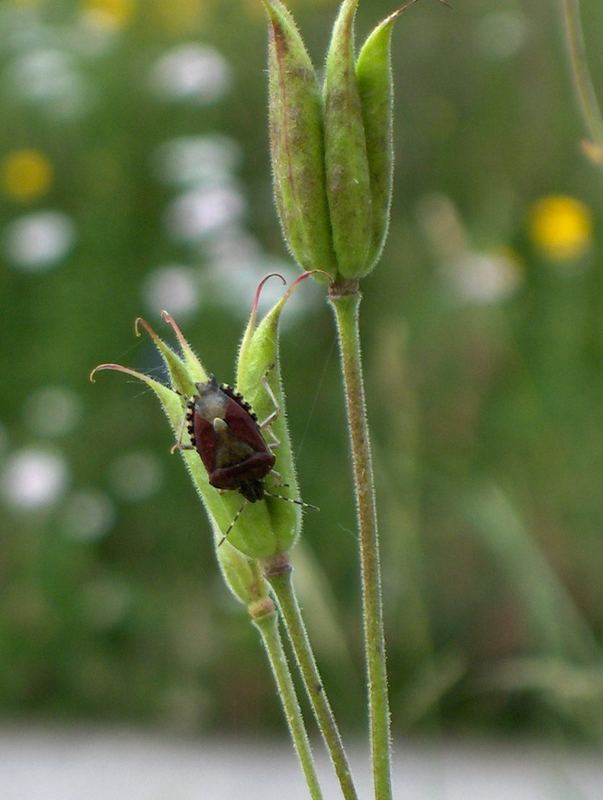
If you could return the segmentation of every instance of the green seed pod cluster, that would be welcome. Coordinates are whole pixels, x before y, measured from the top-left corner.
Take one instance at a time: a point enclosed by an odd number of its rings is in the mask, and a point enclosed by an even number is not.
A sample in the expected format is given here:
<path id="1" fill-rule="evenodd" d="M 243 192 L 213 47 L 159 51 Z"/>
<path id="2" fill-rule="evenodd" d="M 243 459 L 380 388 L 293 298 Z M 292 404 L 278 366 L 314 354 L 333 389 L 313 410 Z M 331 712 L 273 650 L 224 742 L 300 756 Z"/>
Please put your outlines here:
<path id="1" fill-rule="evenodd" d="M 290 12 L 280 0 L 262 0 L 269 17 L 269 110 L 274 191 L 284 236 L 295 259 L 305 269 L 323 270 L 332 278 L 357 279 L 370 273 L 380 257 L 387 233 L 393 184 L 391 34 L 394 23 L 405 7 L 401 8 L 376 27 L 356 58 L 354 42 L 354 22 L 359 0 L 344 0 L 335 23 L 327 56 L 324 82 L 321 94 L 315 70 Z"/>

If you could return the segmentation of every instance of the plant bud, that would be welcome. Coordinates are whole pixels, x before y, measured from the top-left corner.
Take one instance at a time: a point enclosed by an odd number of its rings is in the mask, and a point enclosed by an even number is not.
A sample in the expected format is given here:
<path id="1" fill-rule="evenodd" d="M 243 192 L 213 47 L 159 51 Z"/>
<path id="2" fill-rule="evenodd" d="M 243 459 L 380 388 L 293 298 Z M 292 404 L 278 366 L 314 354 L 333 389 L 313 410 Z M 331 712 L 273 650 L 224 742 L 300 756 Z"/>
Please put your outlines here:
<path id="1" fill-rule="evenodd" d="M 327 179 L 327 190 L 333 239 L 339 273 L 345 278 L 354 279 L 366 275 L 369 270 L 369 255 L 372 237 L 372 206 L 369 167 L 362 109 L 355 71 L 354 42 L 354 21 L 358 0 L 344 0 L 335 24 L 327 58 L 324 91 L 325 158 Z"/>
<path id="2" fill-rule="evenodd" d="M 336 276 L 336 264 L 331 235 L 325 178 L 324 151 L 320 93 L 314 68 L 291 14 L 279 0 L 263 0 L 268 15 L 270 32 L 269 57 L 269 108 L 272 163 L 275 198 L 285 239 L 294 258 L 306 270 L 322 269 Z"/>

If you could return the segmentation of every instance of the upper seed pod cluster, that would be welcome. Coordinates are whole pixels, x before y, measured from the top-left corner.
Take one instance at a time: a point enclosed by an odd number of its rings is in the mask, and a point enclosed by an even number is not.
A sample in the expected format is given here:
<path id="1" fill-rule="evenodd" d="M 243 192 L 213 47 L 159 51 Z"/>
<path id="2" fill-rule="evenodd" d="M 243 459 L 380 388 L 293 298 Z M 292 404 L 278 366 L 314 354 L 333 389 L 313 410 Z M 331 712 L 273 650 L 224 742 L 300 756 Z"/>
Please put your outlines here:
<path id="1" fill-rule="evenodd" d="M 275 196 L 284 235 L 293 256 L 304 269 L 321 269 L 333 278 L 357 279 L 368 274 L 379 259 L 387 233 L 393 179 L 392 106 L 393 89 L 390 62 L 392 28 L 403 7 L 383 21 L 368 38 L 356 58 L 354 43 L 354 20 L 359 0 L 344 0 L 335 23 L 327 58 L 324 84 L 321 91 L 315 70 L 291 14 L 280 0 L 263 0 L 269 19 L 269 95 L 271 148 Z"/>

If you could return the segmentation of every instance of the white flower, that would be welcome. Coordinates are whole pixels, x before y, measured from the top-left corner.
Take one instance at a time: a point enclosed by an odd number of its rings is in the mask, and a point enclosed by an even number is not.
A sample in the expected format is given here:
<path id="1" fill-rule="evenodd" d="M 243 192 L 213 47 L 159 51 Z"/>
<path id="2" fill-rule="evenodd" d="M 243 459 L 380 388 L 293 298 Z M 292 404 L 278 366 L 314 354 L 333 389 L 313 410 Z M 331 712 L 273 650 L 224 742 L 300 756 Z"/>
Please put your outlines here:
<path id="1" fill-rule="evenodd" d="M 518 265 L 510 258 L 503 254 L 493 253 L 467 252 L 454 261 L 450 262 L 444 267 L 443 272 L 445 278 L 458 298 L 466 302 L 481 303 L 495 303 L 506 299 L 512 295 L 520 285 L 522 277 Z"/>
<path id="2" fill-rule="evenodd" d="M 157 60 L 151 71 L 151 81 L 154 91 L 162 98 L 168 100 L 190 100 L 199 104 L 207 104 L 218 100 L 227 92 L 231 82 L 231 70 L 223 56 L 213 47 L 191 43 L 181 45 L 170 50 Z"/>
<path id="3" fill-rule="evenodd" d="M 35 432 L 43 436 L 61 436 L 72 430 L 78 424 L 81 414 L 81 404 L 78 396 L 70 390 L 63 387 L 46 386 L 31 393 L 26 400 L 24 413 L 26 421 Z"/>
<path id="4" fill-rule="evenodd" d="M 87 85 L 81 73 L 77 71 L 72 57 L 62 49 L 46 47 L 36 47 L 25 50 L 6 67 L 5 76 L 9 89 L 17 99 L 29 103 L 42 104 L 46 112 L 56 117 L 71 117 L 80 115 L 89 105 L 94 92 L 91 86 Z"/>
<path id="5" fill-rule="evenodd" d="M 62 515 L 62 524 L 64 533 L 71 538 L 87 541 L 97 540 L 107 533 L 111 528 L 115 520 L 115 509 L 111 498 L 105 493 L 96 489 L 86 489 L 73 493 L 68 499 Z"/>
<path id="6" fill-rule="evenodd" d="M 200 136 L 179 137 L 168 141 L 158 147 L 154 156 L 154 167 L 159 179 L 166 183 L 178 186 L 188 187 L 205 183 L 219 183 L 229 178 L 240 162 L 241 152 L 238 143 L 228 137 L 220 135 Z"/>
<path id="7" fill-rule="evenodd" d="M 4 497 L 8 504 L 18 509 L 34 509 L 46 507 L 55 503 L 64 491 L 68 481 L 68 470 L 65 460 L 59 455 L 39 449 L 31 449 L 20 450 L 7 459 L 0 480 L 0 488 Z"/>
<path id="8" fill-rule="evenodd" d="M 198 276 L 192 268 L 180 265 L 170 265 L 153 270 L 147 277 L 142 290 L 145 304 L 154 314 L 160 314 L 164 309 L 182 318 L 190 315 L 198 309 L 200 301 Z"/>
<path id="9" fill-rule="evenodd" d="M 26 214 L 13 220 L 6 228 L 4 234 L 4 249 L 6 256 L 16 267 L 33 272 L 46 270 L 54 266 L 66 256 L 75 241 L 75 226 L 71 218 L 62 212 L 54 211 L 43 211 Z"/>
<path id="10" fill-rule="evenodd" d="M 110 467 L 110 478 L 114 491 L 124 500 L 131 502 L 136 502 L 147 499 L 159 490 L 163 477 L 163 470 L 160 462 L 154 454 L 142 452 L 131 452 L 120 456 L 114 460 Z"/>
<path id="11" fill-rule="evenodd" d="M 193 242 L 198 240 L 238 221 L 245 208 L 245 201 L 242 195 L 235 187 L 228 185 L 218 185 L 209 187 L 193 189 L 177 197 L 168 207 L 165 216 L 165 222 L 168 230 L 173 237 L 178 240 Z"/>

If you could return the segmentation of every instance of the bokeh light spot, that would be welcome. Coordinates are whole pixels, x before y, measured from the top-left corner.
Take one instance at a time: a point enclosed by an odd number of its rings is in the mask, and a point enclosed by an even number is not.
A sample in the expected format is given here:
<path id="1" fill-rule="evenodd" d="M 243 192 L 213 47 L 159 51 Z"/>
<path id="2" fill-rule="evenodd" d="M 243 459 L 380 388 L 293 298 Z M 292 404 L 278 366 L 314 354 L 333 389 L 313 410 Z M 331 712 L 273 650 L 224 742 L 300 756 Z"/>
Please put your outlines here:
<path id="1" fill-rule="evenodd" d="M 63 493 L 68 481 L 68 469 L 63 456 L 40 449 L 31 448 L 21 450 L 11 455 L 7 460 L 1 475 L 0 488 L 7 504 L 17 509 L 26 510 L 47 507 L 55 503 Z"/>
<path id="2" fill-rule="evenodd" d="M 240 163 L 241 157 L 241 149 L 237 142 L 224 135 L 176 137 L 161 145 L 154 154 L 154 169 L 159 179 L 165 183 L 183 187 L 188 187 L 204 183 L 217 183 L 229 177 Z"/>
<path id="3" fill-rule="evenodd" d="M 4 252 L 7 257 L 16 267 L 33 272 L 46 270 L 54 266 L 67 255 L 75 240 L 75 226 L 71 218 L 62 212 L 52 211 L 44 211 L 27 214 L 14 220 L 7 226 L 4 235 Z"/>
<path id="4" fill-rule="evenodd" d="M 446 266 L 445 271 L 445 276 L 452 290 L 459 299 L 469 303 L 488 304 L 503 301 L 512 296 L 522 282 L 522 273 L 517 259 L 513 257 L 512 252 L 468 252 Z"/>
<path id="5" fill-rule="evenodd" d="M 593 221 L 591 212 L 585 204 L 575 198 L 564 195 L 551 195 L 541 199 L 532 206 L 529 215 L 529 234 L 536 248 L 547 258 L 554 261 L 574 260 L 584 255 L 591 245 Z"/>
<path id="6" fill-rule="evenodd" d="M 149 274 L 144 283 L 142 291 L 145 304 L 154 314 L 159 314 L 165 309 L 182 318 L 189 316 L 197 310 L 200 302 L 198 277 L 192 268 L 179 265 L 169 265 L 155 270 Z"/>
<path id="7" fill-rule="evenodd" d="M 486 14 L 479 22 L 477 30 L 477 43 L 480 51 L 486 58 L 496 61 L 503 61 L 516 55 L 528 39 L 528 23 L 524 14 L 517 10 L 502 10 Z"/>
<path id="8" fill-rule="evenodd" d="M 207 0 L 170 0 L 169 4 L 162 0 L 154 0 L 153 9 L 154 23 L 162 29 L 166 29 L 175 34 L 183 34 L 198 31 L 207 13 L 208 7 Z"/>
<path id="9" fill-rule="evenodd" d="M 116 458 L 109 467 L 109 478 L 115 494 L 122 499 L 129 502 L 138 502 L 146 499 L 156 493 L 161 486 L 163 479 L 163 471 L 160 461 L 154 454 L 145 452 L 130 452 Z"/>
<path id="10" fill-rule="evenodd" d="M 188 100 L 200 104 L 212 103 L 224 96 L 231 84 L 231 68 L 223 57 L 215 48 L 194 43 L 181 45 L 170 50 L 157 60 L 151 71 L 151 85 L 158 96 L 167 100 Z"/>
<path id="11" fill-rule="evenodd" d="M 226 185 L 193 189 L 184 193 L 175 199 L 166 210 L 165 218 L 166 226 L 169 232 L 175 239 L 187 242 L 194 242 L 221 229 L 238 221 L 245 208 L 245 201 L 242 195 L 235 187 Z"/>
<path id="12" fill-rule="evenodd" d="M 42 107 L 52 117 L 67 118 L 77 117 L 89 106 L 94 93 L 93 87 L 85 82 L 81 74 L 76 70 L 74 56 L 58 48 L 46 47 L 39 47 L 25 50 L 7 66 L 5 73 L 7 84 L 16 99 Z"/>
<path id="13" fill-rule="evenodd" d="M 75 428 L 81 418 L 81 403 L 78 396 L 67 388 L 47 386 L 32 392 L 26 401 L 24 412 L 25 420 L 36 433 L 43 436 L 53 437 L 63 435 Z"/>
<path id="14" fill-rule="evenodd" d="M 71 538 L 86 541 L 93 541 L 103 537 L 112 528 L 116 516 L 114 504 L 108 494 L 96 489 L 85 489 L 73 493 L 67 500 L 62 516 L 62 528 L 64 533 Z"/>
<path id="15" fill-rule="evenodd" d="M 33 201 L 47 194 L 53 180 L 53 168 L 48 158 L 38 150 L 30 149 L 21 149 L 10 152 L 5 156 L 0 164 L 0 176 L 3 192 L 12 200 L 25 203 Z"/>
<path id="16" fill-rule="evenodd" d="M 83 11 L 87 23 L 101 28 L 116 29 L 123 27 L 130 22 L 136 10 L 136 5 L 135 0 L 84 0 L 83 5 Z"/>

